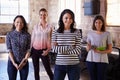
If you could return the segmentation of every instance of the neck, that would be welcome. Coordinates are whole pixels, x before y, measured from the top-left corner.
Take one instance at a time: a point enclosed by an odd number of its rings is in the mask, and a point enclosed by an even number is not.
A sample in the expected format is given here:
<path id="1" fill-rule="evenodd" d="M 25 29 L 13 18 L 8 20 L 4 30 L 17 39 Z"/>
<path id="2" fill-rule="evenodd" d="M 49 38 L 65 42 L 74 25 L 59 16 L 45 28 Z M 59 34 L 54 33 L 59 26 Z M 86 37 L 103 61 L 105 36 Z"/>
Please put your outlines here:
<path id="1" fill-rule="evenodd" d="M 70 26 L 66 26 L 65 25 L 64 30 L 70 30 Z"/>
<path id="2" fill-rule="evenodd" d="M 97 34 L 101 34 L 103 32 L 100 31 L 96 31 Z"/>
<path id="3" fill-rule="evenodd" d="M 45 26 L 47 22 L 44 20 L 42 20 L 41 22 L 40 20 L 40 24 L 44 27 Z"/>
<path id="4" fill-rule="evenodd" d="M 16 31 L 21 32 L 21 30 L 20 29 L 16 29 Z"/>

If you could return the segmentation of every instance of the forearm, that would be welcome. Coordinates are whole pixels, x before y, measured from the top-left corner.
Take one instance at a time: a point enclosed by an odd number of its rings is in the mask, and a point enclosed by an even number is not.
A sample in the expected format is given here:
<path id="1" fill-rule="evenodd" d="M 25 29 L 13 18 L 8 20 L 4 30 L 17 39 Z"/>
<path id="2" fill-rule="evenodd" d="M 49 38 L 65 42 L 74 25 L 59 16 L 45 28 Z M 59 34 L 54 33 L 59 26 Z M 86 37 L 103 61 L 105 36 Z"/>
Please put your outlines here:
<path id="1" fill-rule="evenodd" d="M 71 46 L 67 51 L 68 54 L 75 54 L 79 55 L 81 52 L 81 46 L 80 45 L 78 46 Z"/>
<path id="2" fill-rule="evenodd" d="M 9 57 L 13 64 L 15 63 L 14 57 L 12 52 L 9 52 Z"/>
<path id="3" fill-rule="evenodd" d="M 30 56 L 30 52 L 27 52 L 25 56 L 25 59 L 28 59 Z"/>
<path id="4" fill-rule="evenodd" d="M 89 43 L 87 43 L 86 51 L 87 49 L 87 51 L 91 50 L 91 44 Z"/>
<path id="5" fill-rule="evenodd" d="M 108 53 L 107 54 L 112 52 L 112 44 L 109 44 L 107 48 L 108 49 L 102 50 L 95 49 L 94 51 L 98 53 L 104 54 Z"/>

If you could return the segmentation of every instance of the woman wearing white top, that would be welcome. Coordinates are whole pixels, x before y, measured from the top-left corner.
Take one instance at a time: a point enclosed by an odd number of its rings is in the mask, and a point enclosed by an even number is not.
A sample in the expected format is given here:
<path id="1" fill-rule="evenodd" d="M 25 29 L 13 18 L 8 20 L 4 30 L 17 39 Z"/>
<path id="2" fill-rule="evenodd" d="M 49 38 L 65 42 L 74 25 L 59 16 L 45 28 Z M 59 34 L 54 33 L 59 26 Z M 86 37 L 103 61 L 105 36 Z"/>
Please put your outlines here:
<path id="1" fill-rule="evenodd" d="M 88 53 L 86 61 L 87 67 L 90 74 L 90 76 L 91 80 L 105 80 L 105 73 L 107 66 L 108 62 L 108 58 L 107 54 L 110 53 L 111 53 L 112 49 L 112 40 L 110 34 L 110 33 L 105 30 L 105 24 L 104 19 L 101 15 L 97 15 L 94 20 L 93 23 L 92 30 L 94 31 L 90 31 L 87 36 L 87 49 Z"/>
<path id="2" fill-rule="evenodd" d="M 48 16 L 47 10 L 45 8 L 41 8 L 39 11 L 40 20 L 38 24 L 34 26 L 34 28 L 32 32 L 31 43 L 31 47 L 32 47 L 31 51 L 33 64 L 34 70 L 35 80 L 40 80 L 39 74 L 40 68 L 39 63 L 39 59 L 41 59 L 44 67 L 50 79 L 51 80 L 53 80 L 53 72 L 52 72 L 49 60 L 49 56 L 48 54 L 51 48 L 51 37 L 52 27 L 49 23 L 48 25 L 46 18 L 47 20 L 47 14 Z"/>

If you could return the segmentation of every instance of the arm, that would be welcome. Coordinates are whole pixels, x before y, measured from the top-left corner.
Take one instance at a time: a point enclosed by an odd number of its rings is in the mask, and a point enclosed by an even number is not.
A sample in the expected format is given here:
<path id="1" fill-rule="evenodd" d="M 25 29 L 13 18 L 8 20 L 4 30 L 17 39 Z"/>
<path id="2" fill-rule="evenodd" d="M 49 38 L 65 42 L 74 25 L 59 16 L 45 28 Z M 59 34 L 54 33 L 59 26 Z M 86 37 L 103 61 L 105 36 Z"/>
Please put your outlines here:
<path id="1" fill-rule="evenodd" d="M 12 63 L 16 68 L 18 71 L 18 65 L 14 60 L 14 56 L 12 52 L 9 52 L 9 57 Z"/>
<path id="2" fill-rule="evenodd" d="M 91 49 L 91 45 L 92 44 L 88 43 L 87 44 L 86 50 L 89 51 Z"/>
<path id="3" fill-rule="evenodd" d="M 107 38 L 106 42 L 107 46 L 106 50 L 102 51 L 94 49 L 96 50 L 94 51 L 102 54 L 106 54 L 107 52 L 107 54 L 112 52 L 112 38 L 110 32 L 107 32 L 106 36 L 107 34 Z"/>
<path id="4" fill-rule="evenodd" d="M 112 44 L 108 44 L 107 49 L 103 51 L 102 51 L 95 49 L 94 50 L 95 52 L 103 54 L 110 53 L 112 52 Z"/>
<path id="5" fill-rule="evenodd" d="M 73 47 L 74 48 L 67 50 L 68 55 L 69 54 L 75 54 L 79 55 L 81 52 L 81 35 L 80 31 L 78 31 L 76 36 L 75 45 L 71 47 Z"/>
<path id="6" fill-rule="evenodd" d="M 17 69 L 18 69 L 18 65 L 16 63 L 14 59 L 14 55 L 12 51 L 12 47 L 10 39 L 10 34 L 8 33 L 6 37 L 6 42 L 7 48 L 9 51 L 9 57 L 12 63 L 16 68 Z"/>

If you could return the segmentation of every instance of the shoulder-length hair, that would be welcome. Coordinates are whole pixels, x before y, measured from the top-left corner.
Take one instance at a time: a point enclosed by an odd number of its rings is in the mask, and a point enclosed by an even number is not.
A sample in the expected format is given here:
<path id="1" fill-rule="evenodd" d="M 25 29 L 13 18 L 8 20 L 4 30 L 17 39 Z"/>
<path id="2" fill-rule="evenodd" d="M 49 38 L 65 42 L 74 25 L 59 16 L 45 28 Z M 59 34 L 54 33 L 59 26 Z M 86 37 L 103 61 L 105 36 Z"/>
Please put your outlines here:
<path id="1" fill-rule="evenodd" d="M 73 21 L 71 25 L 70 26 L 70 30 L 72 34 L 76 29 L 74 28 L 75 24 L 75 17 L 73 12 L 69 9 L 64 9 L 66 10 L 63 10 L 60 16 L 58 23 L 59 29 L 58 27 L 57 32 L 62 33 L 64 32 L 64 24 L 62 19 L 63 17 L 66 13 L 70 14 Z"/>
<path id="2" fill-rule="evenodd" d="M 97 15 L 94 19 L 93 22 L 92 30 L 93 28 L 93 30 L 97 30 L 95 26 L 95 21 L 99 19 L 100 20 L 101 20 L 103 24 L 101 30 L 101 31 L 105 32 L 103 31 L 106 31 L 105 27 L 105 23 L 104 19 L 101 15 Z"/>
<path id="3" fill-rule="evenodd" d="M 12 30 L 15 30 L 16 28 L 14 24 L 14 23 L 17 18 L 21 18 L 24 25 L 24 28 L 23 26 L 22 31 L 28 32 L 28 27 L 25 19 L 22 15 L 18 15 L 14 18 L 13 23 Z"/>

